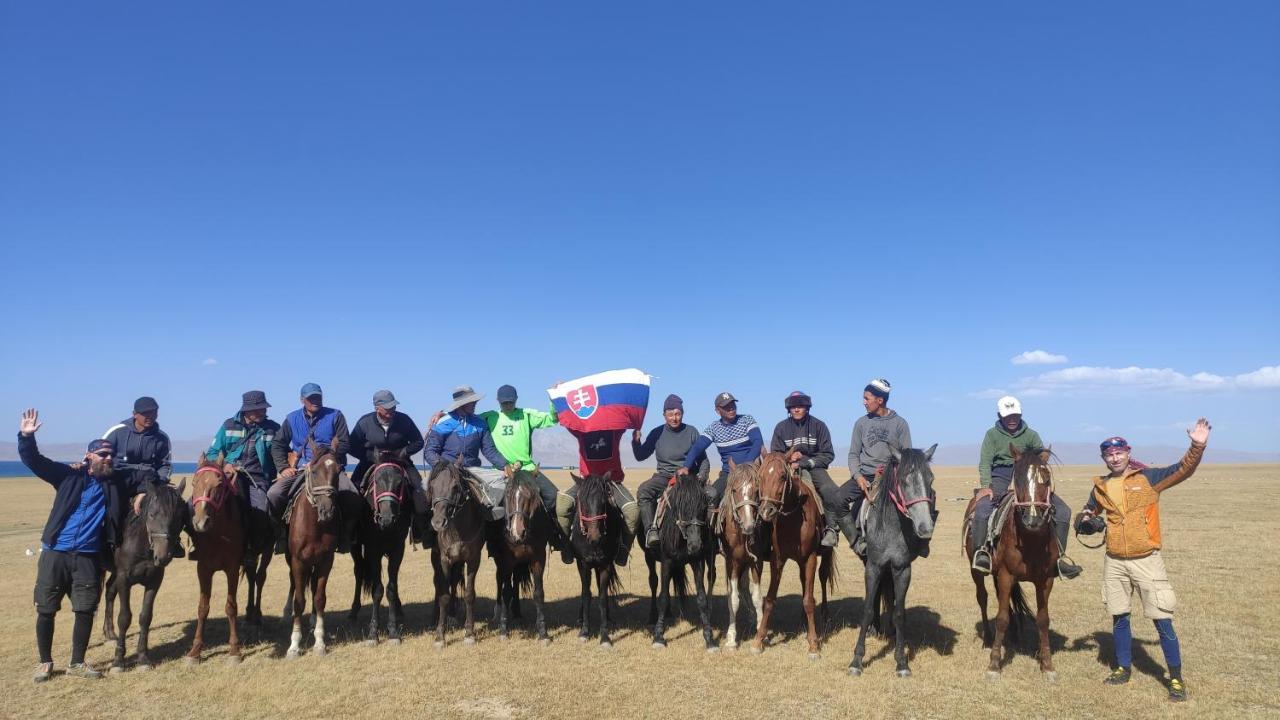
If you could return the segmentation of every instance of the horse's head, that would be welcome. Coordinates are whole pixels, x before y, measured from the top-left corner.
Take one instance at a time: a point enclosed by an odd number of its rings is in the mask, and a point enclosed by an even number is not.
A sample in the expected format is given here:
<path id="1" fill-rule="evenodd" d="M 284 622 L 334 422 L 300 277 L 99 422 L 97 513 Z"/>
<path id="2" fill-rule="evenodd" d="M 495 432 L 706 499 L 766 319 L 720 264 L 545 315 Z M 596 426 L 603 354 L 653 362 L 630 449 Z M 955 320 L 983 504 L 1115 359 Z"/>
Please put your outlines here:
<path id="1" fill-rule="evenodd" d="M 184 478 L 176 489 L 154 477 L 147 480 L 144 500 L 141 507 L 141 514 L 147 530 L 153 563 L 156 567 L 165 567 L 171 560 L 172 541 L 178 537 L 184 527 L 187 516 L 187 506 L 182 497 L 186 482 Z"/>
<path id="2" fill-rule="evenodd" d="M 306 491 L 314 503 L 317 515 L 317 521 L 322 523 L 332 521 L 336 515 L 335 494 L 338 488 L 338 479 L 344 468 L 337 455 L 329 445 L 314 445 L 311 459 L 306 468 Z"/>
<path id="3" fill-rule="evenodd" d="M 681 553 L 679 544 L 682 540 L 685 551 L 688 555 L 696 556 L 702 553 L 707 513 L 707 499 L 701 479 L 696 476 L 686 475 L 676 475 L 676 483 L 669 496 L 669 505 L 662 529 L 662 542 L 664 550 L 671 554 Z"/>
<path id="4" fill-rule="evenodd" d="M 916 536 L 921 539 L 930 539 L 934 531 L 934 518 L 931 509 L 933 494 L 933 475 L 929 464 L 936 448 L 936 444 L 923 451 L 913 448 L 901 449 L 890 446 L 892 460 L 890 468 L 886 471 L 889 476 L 886 486 L 887 494 L 900 513 L 908 519 Z"/>
<path id="5" fill-rule="evenodd" d="M 584 561 L 593 564 L 601 561 L 604 556 L 603 542 L 606 535 L 609 507 L 611 474 L 607 471 L 603 476 L 591 474 L 585 477 L 570 474 L 577 488 L 576 506 L 577 514 L 573 530 L 585 540 Z"/>
<path id="6" fill-rule="evenodd" d="M 504 496 L 504 505 L 507 514 L 506 529 L 508 540 L 514 543 L 524 543 L 528 537 L 532 519 L 542 506 L 538 489 L 534 483 L 532 473 L 523 469 L 516 472 L 507 485 Z"/>
<path id="7" fill-rule="evenodd" d="M 1045 528 L 1051 515 L 1051 496 L 1053 492 L 1053 482 L 1049 464 L 1052 454 L 1048 449 L 1036 449 L 1020 452 L 1010 443 L 1010 450 L 1014 460 L 1013 478 L 1014 504 L 1019 522 L 1027 531 L 1038 531 Z"/>
<path id="8" fill-rule="evenodd" d="M 192 528 L 200 534 L 207 529 L 210 516 L 218 513 L 234 492 L 234 486 L 223 470 L 223 457 L 221 453 L 215 460 L 209 460 L 202 454 L 192 480 Z"/>
<path id="9" fill-rule="evenodd" d="M 408 500 L 408 480 L 407 469 L 410 461 L 402 448 L 396 451 L 379 451 L 377 455 L 377 464 L 368 472 L 365 482 L 365 493 L 379 528 L 383 530 L 389 529 L 399 517 Z"/>
<path id="10" fill-rule="evenodd" d="M 747 536 L 752 535 L 755 531 L 760 511 L 760 466 L 755 463 L 738 465 L 730 459 L 730 471 L 727 481 L 727 489 L 730 499 L 732 517 L 742 533 Z"/>
<path id="11" fill-rule="evenodd" d="M 462 463 L 464 459 L 460 456 L 453 462 L 442 462 L 432 466 L 428 482 L 427 491 L 432 510 L 431 526 L 437 533 L 442 531 L 448 526 L 455 516 L 473 498 L 464 480 L 467 472 Z"/>
<path id="12" fill-rule="evenodd" d="M 786 497 L 790 492 L 793 481 L 792 469 L 786 461 L 786 454 L 781 452 L 765 452 L 758 459 L 760 479 L 760 519 L 765 522 L 771 522 L 780 512 Z"/>

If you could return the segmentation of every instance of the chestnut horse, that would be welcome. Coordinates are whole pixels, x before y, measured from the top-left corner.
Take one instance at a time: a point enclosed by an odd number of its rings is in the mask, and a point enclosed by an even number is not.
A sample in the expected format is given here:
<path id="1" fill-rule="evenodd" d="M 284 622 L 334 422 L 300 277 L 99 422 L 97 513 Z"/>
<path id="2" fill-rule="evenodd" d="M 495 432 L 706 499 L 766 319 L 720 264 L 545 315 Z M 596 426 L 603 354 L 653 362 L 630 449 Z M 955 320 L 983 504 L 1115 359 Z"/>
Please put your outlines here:
<path id="1" fill-rule="evenodd" d="M 235 664 L 241 660 L 241 651 L 237 628 L 238 607 L 237 602 L 238 582 L 243 558 L 245 533 L 243 509 L 234 481 L 223 472 L 223 456 L 210 460 L 202 455 L 192 481 L 192 516 L 193 540 L 197 557 L 197 572 L 199 587 L 199 600 L 196 625 L 192 645 L 186 656 L 187 664 L 197 664 L 201 659 L 205 623 L 208 615 L 213 574 L 220 571 L 226 576 L 227 592 L 225 608 L 229 629 L 228 660 Z"/>
<path id="2" fill-rule="evenodd" d="M 788 559 L 799 564 L 802 584 L 802 600 L 807 622 L 808 658 L 818 660 L 820 647 L 814 613 L 816 608 L 814 589 L 816 572 L 821 585 L 823 614 L 825 619 L 828 588 L 834 584 L 835 566 L 831 548 L 821 548 L 820 537 L 824 523 L 816 491 L 801 481 L 798 469 L 786 461 L 786 452 L 767 452 L 758 457 L 761 486 L 760 516 L 762 521 L 771 522 L 770 584 L 765 598 L 752 651 L 758 653 L 763 651 L 769 620 L 775 605 L 783 570 Z"/>
<path id="3" fill-rule="evenodd" d="M 1042 673 L 1050 680 L 1058 678 L 1052 662 L 1049 640 L 1049 599 L 1057 572 L 1057 564 L 1061 549 L 1057 547 L 1051 522 L 1053 482 L 1049 464 L 1052 454 L 1047 450 L 1030 449 L 1021 453 L 1011 445 L 1014 466 L 1010 490 L 1012 507 L 998 531 L 998 539 L 992 558 L 992 573 L 998 599 L 995 637 L 993 641 L 987 610 L 988 594 L 983 573 L 971 571 L 982 618 L 984 641 L 991 649 L 987 675 L 995 679 L 1001 674 L 1003 640 L 1012 615 L 1016 637 L 1017 623 L 1023 616 L 1030 616 L 1030 611 L 1018 582 L 1027 581 L 1035 585 L 1037 602 L 1036 621 L 1039 637 L 1038 659 Z M 974 550 L 970 533 L 965 530 L 965 554 L 971 561 Z M 966 518 L 976 502 L 975 497 L 966 513 Z"/>
<path id="4" fill-rule="evenodd" d="M 759 520 L 760 490 L 759 465 L 754 463 L 738 465 L 730 458 L 730 473 L 727 479 L 725 500 L 722 505 L 720 519 L 723 528 L 720 537 L 721 551 L 724 555 L 728 590 L 729 623 L 724 647 L 731 649 L 737 648 L 737 617 L 740 604 L 741 583 L 745 571 L 754 611 L 748 619 L 754 627 L 762 613 L 761 577 L 764 557 L 768 539 L 763 535 L 769 528 Z"/>
<path id="5" fill-rule="evenodd" d="M 292 627 L 291 642 L 286 654 L 287 659 L 297 658 L 301 651 L 302 619 L 306 606 L 306 592 L 309 586 L 312 593 L 312 622 L 314 642 L 312 654 L 322 656 L 327 653 L 323 614 L 325 609 L 327 581 L 333 562 L 341 520 L 336 501 L 339 475 L 345 469 L 342 460 L 328 445 L 312 444 L 312 459 L 305 466 L 303 487 L 293 503 L 288 525 L 288 551 L 286 557 L 290 570 L 290 595 L 292 599 Z"/>

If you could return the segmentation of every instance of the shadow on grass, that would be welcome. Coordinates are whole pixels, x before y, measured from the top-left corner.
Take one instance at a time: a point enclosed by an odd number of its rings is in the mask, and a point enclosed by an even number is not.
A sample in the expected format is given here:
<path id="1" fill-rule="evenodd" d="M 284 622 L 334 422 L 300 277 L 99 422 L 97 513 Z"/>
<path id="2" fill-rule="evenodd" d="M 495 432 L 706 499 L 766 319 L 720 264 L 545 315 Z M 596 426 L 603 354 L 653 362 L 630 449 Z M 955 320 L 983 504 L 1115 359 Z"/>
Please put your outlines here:
<path id="1" fill-rule="evenodd" d="M 1095 631 L 1095 633 L 1072 640 L 1070 651 L 1076 652 L 1096 649 L 1096 659 L 1099 664 L 1109 669 L 1114 667 L 1114 639 L 1111 633 L 1103 631 Z M 1148 651 L 1147 646 L 1159 646 L 1158 641 L 1134 639 L 1132 645 L 1132 670 L 1165 682 L 1165 669 Z"/>

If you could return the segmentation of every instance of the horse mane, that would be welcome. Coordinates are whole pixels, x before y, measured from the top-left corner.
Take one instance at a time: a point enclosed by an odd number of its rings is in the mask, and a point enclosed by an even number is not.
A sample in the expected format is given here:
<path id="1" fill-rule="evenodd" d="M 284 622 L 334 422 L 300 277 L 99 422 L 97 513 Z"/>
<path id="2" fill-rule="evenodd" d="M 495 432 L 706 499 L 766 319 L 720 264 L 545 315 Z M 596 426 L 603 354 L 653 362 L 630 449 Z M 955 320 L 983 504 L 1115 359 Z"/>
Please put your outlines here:
<path id="1" fill-rule="evenodd" d="M 678 547 L 683 537 L 676 520 L 704 520 L 706 515 L 706 497 L 701 480 L 694 475 L 677 476 L 676 483 L 669 495 L 669 504 L 662 526 L 659 530 L 663 548 L 673 550 Z"/>
<path id="2" fill-rule="evenodd" d="M 583 478 L 578 484 L 578 502 L 582 505 L 601 503 L 607 508 L 610 495 L 607 483 L 611 482 L 601 475 L 591 474 Z"/>

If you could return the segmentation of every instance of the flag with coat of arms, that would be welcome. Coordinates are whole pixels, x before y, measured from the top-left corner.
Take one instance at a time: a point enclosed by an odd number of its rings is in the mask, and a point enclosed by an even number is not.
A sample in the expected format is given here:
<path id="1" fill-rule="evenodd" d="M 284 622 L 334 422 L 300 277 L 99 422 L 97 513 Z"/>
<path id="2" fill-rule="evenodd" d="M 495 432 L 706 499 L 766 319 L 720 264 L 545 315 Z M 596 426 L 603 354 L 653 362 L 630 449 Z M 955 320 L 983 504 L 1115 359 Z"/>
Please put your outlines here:
<path id="1" fill-rule="evenodd" d="M 608 430 L 642 429 L 649 398 L 650 376 L 637 368 L 606 371 L 564 382 L 547 390 L 560 424 L 568 430 L 576 432 L 592 432 Z"/>

